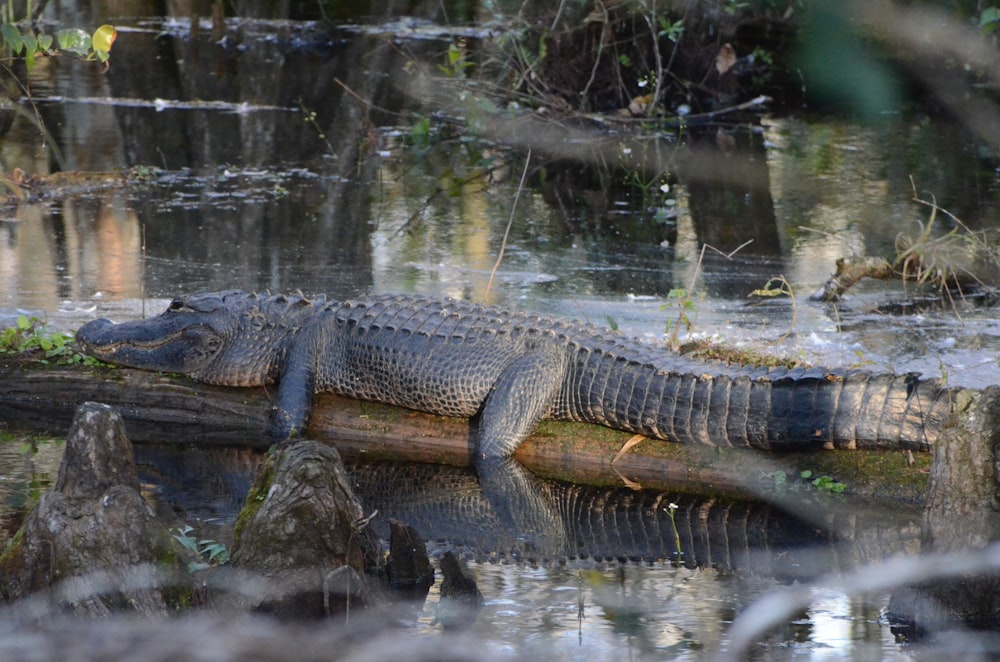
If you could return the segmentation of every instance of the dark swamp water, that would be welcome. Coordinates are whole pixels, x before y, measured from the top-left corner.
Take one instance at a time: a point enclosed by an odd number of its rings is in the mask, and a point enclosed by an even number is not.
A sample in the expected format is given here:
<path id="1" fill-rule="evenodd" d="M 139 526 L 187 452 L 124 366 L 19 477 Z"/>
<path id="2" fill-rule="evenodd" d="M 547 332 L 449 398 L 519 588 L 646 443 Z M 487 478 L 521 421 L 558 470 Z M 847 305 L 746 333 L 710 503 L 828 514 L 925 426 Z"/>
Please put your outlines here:
<path id="1" fill-rule="evenodd" d="M 193 35 L 189 17 L 162 18 L 162 9 L 137 3 L 75 11 L 66 2 L 51 18 L 72 23 L 113 23 L 119 31 L 109 70 L 65 58 L 42 59 L 30 75 L 34 101 L 50 136 L 41 136 L 31 112 L 17 113 L 0 155 L 6 173 L 101 172 L 100 177 L 70 178 L 54 189 L 24 189 L 24 199 L 4 206 L 0 220 L 0 323 L 27 312 L 67 331 L 98 315 L 122 320 L 159 312 L 173 294 L 201 289 L 296 290 L 344 298 L 367 292 L 408 292 L 464 298 L 584 319 L 658 342 L 680 315 L 678 289 L 694 293 L 682 337 L 707 338 L 827 365 L 859 365 L 945 376 L 953 383 L 977 388 L 999 382 L 1000 315 L 995 308 L 943 306 L 887 315 L 883 304 L 910 300 L 911 291 L 899 283 L 864 282 L 837 306 L 808 301 L 843 256 L 888 253 L 900 232 L 918 234 L 929 210 L 912 200 L 914 187 L 976 231 L 997 228 L 1000 181 L 994 160 L 962 123 L 924 113 L 894 114 L 875 126 L 833 116 L 775 113 L 691 128 L 684 136 L 638 134 L 630 124 L 573 126 L 477 116 L 468 89 L 435 72 L 454 42 L 471 50 L 496 27 L 479 15 L 476 28 L 446 29 L 409 13 L 330 28 L 311 22 L 230 19 L 222 41 L 205 19 Z M 888 592 L 856 593 L 840 578 L 868 565 L 919 553 L 920 512 L 909 506 L 831 508 L 793 516 L 763 502 L 734 502 L 701 496 L 622 489 L 579 488 L 579 504 L 605 503 L 630 536 L 587 551 L 598 559 L 540 566 L 478 559 L 473 538 L 491 536 L 464 523 L 427 532 L 435 551 L 462 542 L 487 604 L 472 630 L 488 654 L 583 658 L 698 659 L 726 645 L 730 623 L 770 591 L 807 586 L 811 603 L 750 650 L 759 659 L 909 659 L 921 649 L 898 641 L 884 615 Z M 164 514 L 225 542 L 257 458 L 241 449 L 207 451 L 154 446 L 137 449 L 147 495 Z M 358 492 L 381 513 L 420 523 L 435 503 L 476 498 L 476 483 L 467 472 L 439 467 L 376 468 L 357 468 Z M 61 445 L 44 440 L 28 455 L 7 444 L 0 459 L 8 513 L 57 473 Z M 435 590 L 410 627 L 416 637 L 437 636 Z M 793 292 L 791 297 L 751 298 L 752 291 L 783 275 Z M 581 539 L 593 546 L 595 525 L 584 511 L 569 516 Z M 684 561 L 675 561 L 668 504 L 675 503 Z M 452 120 L 462 117 L 478 129 L 464 132 Z M 618 555 L 658 560 L 619 564 Z M 371 485 L 395 484 L 390 492 L 365 491 Z"/>

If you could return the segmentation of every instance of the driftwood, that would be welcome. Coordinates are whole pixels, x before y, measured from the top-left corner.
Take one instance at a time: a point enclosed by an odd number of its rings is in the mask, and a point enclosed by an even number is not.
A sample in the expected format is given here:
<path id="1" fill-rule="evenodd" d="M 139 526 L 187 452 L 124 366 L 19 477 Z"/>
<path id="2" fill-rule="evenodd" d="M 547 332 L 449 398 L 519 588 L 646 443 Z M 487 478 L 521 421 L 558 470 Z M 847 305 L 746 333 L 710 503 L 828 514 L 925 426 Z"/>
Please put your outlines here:
<path id="1" fill-rule="evenodd" d="M 814 301 L 831 302 L 840 301 L 845 293 L 863 279 L 896 280 L 906 285 L 929 286 L 922 291 L 928 300 L 946 301 L 953 305 L 958 301 L 973 302 L 982 305 L 996 305 L 997 293 L 994 285 L 997 281 L 996 264 L 989 270 L 983 270 L 979 273 L 958 269 L 953 265 L 936 267 L 932 265 L 908 264 L 897 265 L 882 257 L 837 258 L 835 273 L 809 298 Z M 886 306 L 886 310 L 893 310 L 894 306 Z"/>
<path id="2" fill-rule="evenodd" d="M 843 294 L 861 280 L 865 278 L 880 279 L 899 278 L 900 274 L 896 271 L 888 260 L 878 257 L 866 257 L 857 259 L 841 258 L 836 261 L 836 271 L 824 284 L 821 288 L 810 297 L 813 301 L 825 301 L 830 302 L 839 301 Z"/>
<path id="3" fill-rule="evenodd" d="M 0 591 L 7 601 L 19 600 L 39 591 L 52 589 L 53 601 L 80 614 L 102 616 L 125 609 L 145 615 L 163 615 L 187 594 L 184 566 L 187 559 L 183 548 L 155 518 L 153 511 L 141 496 L 132 450 L 119 416 L 107 405 L 86 403 L 80 407 L 71 429 L 56 484 L 42 497 L 0 559 Z"/>

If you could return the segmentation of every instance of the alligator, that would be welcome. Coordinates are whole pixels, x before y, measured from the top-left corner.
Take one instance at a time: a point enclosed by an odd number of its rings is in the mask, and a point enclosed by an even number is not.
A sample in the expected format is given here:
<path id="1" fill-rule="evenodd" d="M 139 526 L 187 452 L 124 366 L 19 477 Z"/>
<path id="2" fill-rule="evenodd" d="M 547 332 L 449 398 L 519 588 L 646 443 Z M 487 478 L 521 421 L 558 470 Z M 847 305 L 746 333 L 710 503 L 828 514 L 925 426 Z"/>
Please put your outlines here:
<path id="1" fill-rule="evenodd" d="M 929 450 L 951 412 L 952 390 L 933 379 L 921 380 L 918 374 L 873 373 L 866 370 L 740 366 L 697 360 L 587 323 L 454 300 L 383 294 L 339 303 L 300 295 L 261 295 L 234 290 L 175 298 L 161 316 L 116 324 L 101 318 L 79 328 L 76 338 L 84 353 L 107 362 L 136 368 L 186 374 L 205 383 L 245 387 L 278 384 L 276 401 L 268 419 L 268 434 L 280 441 L 303 433 L 309 420 L 314 392 L 329 392 L 442 415 L 476 418 L 474 456 L 478 462 L 510 457 L 543 417 L 598 424 L 655 438 L 688 443 L 778 450 L 831 447 Z"/>

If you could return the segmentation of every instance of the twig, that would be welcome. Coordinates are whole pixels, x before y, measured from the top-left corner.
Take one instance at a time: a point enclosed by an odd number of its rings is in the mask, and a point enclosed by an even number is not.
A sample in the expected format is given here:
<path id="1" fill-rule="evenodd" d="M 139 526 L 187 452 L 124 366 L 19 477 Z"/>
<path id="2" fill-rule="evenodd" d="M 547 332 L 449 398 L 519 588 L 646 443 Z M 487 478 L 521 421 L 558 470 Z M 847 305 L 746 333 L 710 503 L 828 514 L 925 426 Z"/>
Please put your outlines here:
<path id="1" fill-rule="evenodd" d="M 596 79 L 597 72 L 603 52 L 604 46 L 603 27 L 597 36 L 597 51 L 591 71 L 589 80 L 580 94 L 581 101 L 587 99 L 591 87 Z M 603 11 L 604 25 L 606 26 L 610 19 L 608 11 L 603 2 L 598 2 L 594 4 Z"/>
<path id="2" fill-rule="evenodd" d="M 701 272 L 704 257 L 706 250 L 711 250 L 727 259 L 731 259 L 734 255 L 753 242 L 753 239 L 749 239 L 728 253 L 726 253 L 715 247 L 709 244 L 703 244 L 688 288 L 688 293 L 693 293 L 695 288 L 697 279 Z M 691 322 L 691 326 L 695 325 L 697 321 L 698 312 L 696 308 L 694 318 Z"/>
<path id="3" fill-rule="evenodd" d="M 16 114 L 23 114 L 32 118 L 42 137 L 41 149 L 49 148 L 53 157 L 61 169 L 66 169 L 65 161 L 57 141 L 53 139 L 43 120 L 29 88 L 6 64 L 0 62 L 0 67 L 18 87 L 30 106 L 32 111 L 30 114 L 22 108 L 16 100 L 10 98 L 11 110 Z"/>
<path id="4" fill-rule="evenodd" d="M 410 113 L 403 113 L 386 109 L 372 103 L 371 101 L 364 98 L 354 91 L 337 77 L 333 77 L 334 82 L 343 88 L 343 90 L 370 109 L 398 117 L 405 117 L 410 116 Z"/>
<path id="5" fill-rule="evenodd" d="M 730 113 L 765 104 L 771 100 L 767 95 L 761 95 L 748 101 L 732 106 L 702 113 L 685 115 L 685 122 L 689 122 L 695 120 L 710 118 L 719 115 Z"/>
<path id="6" fill-rule="evenodd" d="M 503 258 L 510 231 L 513 223 L 514 215 L 519 199 L 521 192 L 523 189 L 531 157 L 531 151 L 530 148 L 526 156 L 524 167 L 512 205 L 507 225 L 502 240 L 498 255 L 490 274 L 484 294 L 484 299 L 488 297 L 494 280 L 495 275 Z"/>
<path id="7" fill-rule="evenodd" d="M 556 29 L 560 18 L 564 10 L 566 4 L 566 0 L 561 0 L 560 4 L 554 17 L 552 24 L 550 28 L 550 32 L 554 32 Z"/>
<path id="8" fill-rule="evenodd" d="M 649 27 L 653 43 L 654 58 L 656 65 L 656 78 L 652 97 L 646 108 L 646 115 L 652 115 L 660 102 L 662 81 L 664 70 L 659 44 L 658 32 L 656 23 L 655 6 L 655 0 L 650 4 L 652 14 L 644 14 L 644 17 Z"/>

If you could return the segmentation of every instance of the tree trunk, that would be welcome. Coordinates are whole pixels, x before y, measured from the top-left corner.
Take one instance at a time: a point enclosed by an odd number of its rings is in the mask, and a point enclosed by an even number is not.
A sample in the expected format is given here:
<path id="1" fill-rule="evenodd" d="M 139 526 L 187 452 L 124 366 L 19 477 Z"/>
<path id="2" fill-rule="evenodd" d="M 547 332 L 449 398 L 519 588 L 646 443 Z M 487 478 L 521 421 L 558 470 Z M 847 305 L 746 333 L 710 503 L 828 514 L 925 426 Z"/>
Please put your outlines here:
<path id="1" fill-rule="evenodd" d="M 997 501 L 1000 466 L 996 461 L 1000 438 L 1000 387 L 988 387 L 982 394 L 962 401 L 955 425 L 942 434 L 937 445 L 923 522 L 921 552 L 929 553 L 963 552 L 972 549 L 981 549 L 1000 540 L 1000 514 Z M 1000 573 L 994 571 L 927 583 L 921 586 L 904 588 L 894 592 L 889 609 L 894 618 L 914 628 L 910 634 L 939 633 L 944 630 L 965 626 L 980 629 L 996 629 L 1000 624 Z"/>

